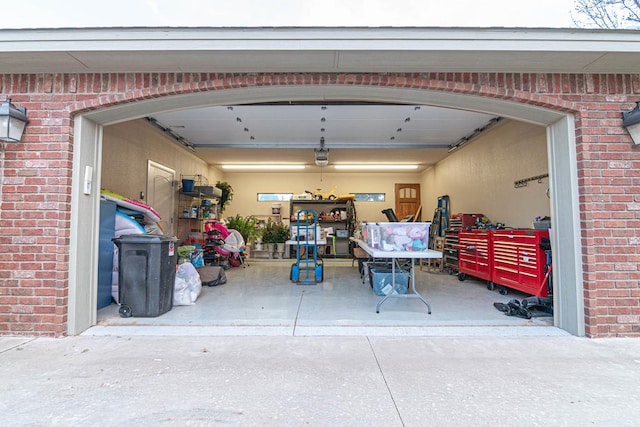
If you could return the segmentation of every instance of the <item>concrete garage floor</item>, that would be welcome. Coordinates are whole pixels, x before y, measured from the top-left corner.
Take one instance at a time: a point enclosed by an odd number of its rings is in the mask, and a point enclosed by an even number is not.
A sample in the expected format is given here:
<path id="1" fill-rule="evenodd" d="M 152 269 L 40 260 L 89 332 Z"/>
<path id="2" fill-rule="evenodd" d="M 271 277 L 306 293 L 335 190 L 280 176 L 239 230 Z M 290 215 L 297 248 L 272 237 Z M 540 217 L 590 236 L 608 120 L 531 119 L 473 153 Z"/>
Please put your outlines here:
<path id="1" fill-rule="evenodd" d="M 502 335 L 567 335 L 563 330 L 553 327 L 553 317 L 535 317 L 530 320 L 507 316 L 493 307 L 493 302 L 524 298 L 528 295 L 512 290 L 505 296 L 488 290 L 484 281 L 472 278 L 461 282 L 453 275 L 416 270 L 417 289 L 432 307 L 432 315 L 428 314 L 427 307 L 418 299 L 390 298 L 380 308 L 380 313 L 376 313 L 376 306 L 382 297 L 376 296 L 370 286 L 362 283 L 357 266 L 353 266 L 350 259 L 325 259 L 324 281 L 315 285 L 298 285 L 289 280 L 290 268 L 293 260 L 251 260 L 246 268 L 239 267 L 226 270 L 227 284 L 214 287 L 205 287 L 193 306 L 175 306 L 171 311 L 154 318 L 120 318 L 116 303 L 98 311 L 98 325 L 86 331 L 84 335 L 148 335 L 203 336 L 239 335 L 320 336 L 326 335 L 383 336 L 431 336 Z"/>

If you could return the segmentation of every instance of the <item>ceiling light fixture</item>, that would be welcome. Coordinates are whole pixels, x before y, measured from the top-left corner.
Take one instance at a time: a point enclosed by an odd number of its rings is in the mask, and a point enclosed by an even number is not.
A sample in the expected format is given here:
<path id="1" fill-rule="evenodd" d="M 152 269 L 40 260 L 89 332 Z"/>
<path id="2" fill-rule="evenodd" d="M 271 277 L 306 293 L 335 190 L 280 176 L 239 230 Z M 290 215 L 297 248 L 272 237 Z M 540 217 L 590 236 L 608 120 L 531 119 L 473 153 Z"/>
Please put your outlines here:
<path id="1" fill-rule="evenodd" d="M 416 170 L 419 166 L 415 164 L 335 164 L 334 169 L 347 170 L 409 170 Z"/>
<path id="2" fill-rule="evenodd" d="M 294 170 L 298 170 L 305 169 L 305 165 L 301 164 L 225 164 L 219 166 L 223 169 L 230 170 Z"/>

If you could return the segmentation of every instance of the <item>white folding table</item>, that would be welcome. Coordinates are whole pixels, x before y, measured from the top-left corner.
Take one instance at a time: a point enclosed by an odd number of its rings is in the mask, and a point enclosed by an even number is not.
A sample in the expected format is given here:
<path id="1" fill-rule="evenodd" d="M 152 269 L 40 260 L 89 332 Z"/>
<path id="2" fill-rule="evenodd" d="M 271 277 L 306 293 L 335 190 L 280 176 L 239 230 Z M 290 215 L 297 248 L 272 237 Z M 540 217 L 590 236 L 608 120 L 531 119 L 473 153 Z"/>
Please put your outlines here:
<path id="1" fill-rule="evenodd" d="M 430 249 L 422 251 L 387 251 L 371 248 L 364 240 L 356 240 L 357 244 L 373 258 L 381 258 L 392 259 L 392 281 L 394 291 L 395 289 L 395 268 L 398 259 L 411 259 L 411 280 L 410 291 L 406 294 L 400 294 L 396 292 L 391 292 L 378 302 L 375 313 L 379 313 L 380 306 L 389 298 L 416 298 L 422 301 L 428 307 L 428 314 L 431 314 L 431 308 L 427 301 L 417 291 L 415 287 L 415 260 L 426 258 L 442 258 L 442 252 Z"/>

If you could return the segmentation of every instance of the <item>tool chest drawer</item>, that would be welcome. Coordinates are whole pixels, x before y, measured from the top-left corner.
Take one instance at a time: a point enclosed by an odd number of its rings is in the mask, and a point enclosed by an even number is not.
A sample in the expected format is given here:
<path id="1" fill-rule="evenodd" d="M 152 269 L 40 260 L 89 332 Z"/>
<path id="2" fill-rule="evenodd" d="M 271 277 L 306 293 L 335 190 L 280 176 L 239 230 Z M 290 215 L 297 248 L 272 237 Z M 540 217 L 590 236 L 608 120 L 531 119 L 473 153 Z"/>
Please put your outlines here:
<path id="1" fill-rule="evenodd" d="M 491 274 L 494 284 L 506 286 L 536 296 L 547 296 L 548 293 L 544 278 L 547 259 L 545 252 L 540 247 L 541 239 L 550 237 L 548 230 L 495 230 L 492 237 L 493 245 L 493 261 L 491 267 Z"/>
<path id="2" fill-rule="evenodd" d="M 445 239 L 443 251 L 444 264 L 450 274 L 458 271 L 458 249 L 459 245 L 458 236 L 458 229 L 447 229 L 445 233 Z"/>
<path id="3" fill-rule="evenodd" d="M 491 237 L 491 230 L 479 229 L 471 230 L 460 230 L 458 234 L 458 263 L 459 279 L 464 280 L 465 275 L 468 275 L 489 281 L 491 281 L 491 262 L 492 258 Z"/>

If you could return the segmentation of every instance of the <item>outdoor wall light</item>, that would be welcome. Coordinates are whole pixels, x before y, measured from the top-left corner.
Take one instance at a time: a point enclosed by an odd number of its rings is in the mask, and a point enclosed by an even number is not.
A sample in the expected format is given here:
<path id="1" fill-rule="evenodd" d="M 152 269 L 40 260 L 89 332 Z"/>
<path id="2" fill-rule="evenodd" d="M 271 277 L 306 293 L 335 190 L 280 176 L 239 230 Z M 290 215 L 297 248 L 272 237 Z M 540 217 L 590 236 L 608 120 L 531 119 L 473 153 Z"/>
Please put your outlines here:
<path id="1" fill-rule="evenodd" d="M 631 137 L 633 141 L 636 145 L 640 144 L 640 102 L 636 102 L 636 106 L 633 110 L 622 113 L 623 123 L 623 127 L 627 130 Z"/>
<path id="2" fill-rule="evenodd" d="M 11 103 L 11 99 L 7 97 L 7 100 L 0 105 L 0 140 L 8 142 L 20 142 L 22 138 L 26 125 L 28 121 L 26 108 L 20 108 L 16 107 Z"/>

